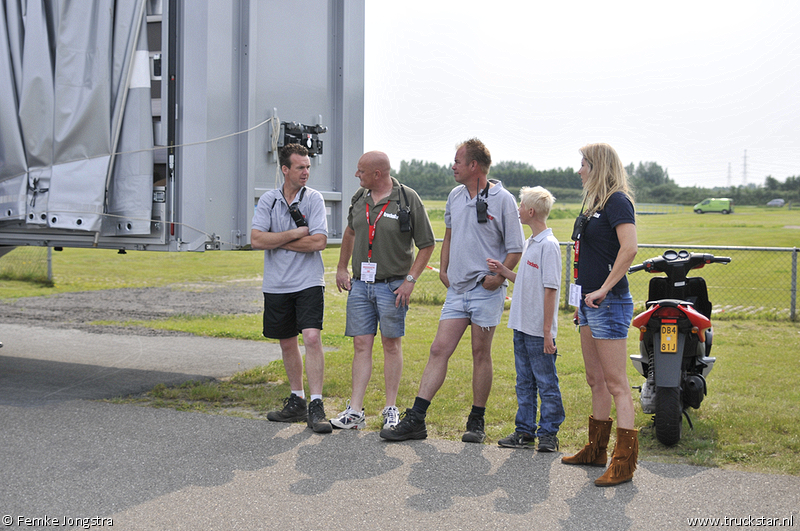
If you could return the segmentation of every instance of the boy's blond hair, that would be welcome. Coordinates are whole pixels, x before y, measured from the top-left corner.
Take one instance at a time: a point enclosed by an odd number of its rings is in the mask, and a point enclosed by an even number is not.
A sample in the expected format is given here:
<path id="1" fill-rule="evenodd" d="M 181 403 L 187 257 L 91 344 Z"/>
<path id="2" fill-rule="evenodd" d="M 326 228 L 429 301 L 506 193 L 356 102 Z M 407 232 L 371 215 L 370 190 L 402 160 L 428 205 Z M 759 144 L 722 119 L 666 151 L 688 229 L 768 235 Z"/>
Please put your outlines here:
<path id="1" fill-rule="evenodd" d="M 526 208 L 532 208 L 536 211 L 536 215 L 539 219 L 546 220 L 550 213 L 552 206 L 555 201 L 555 197 L 547 190 L 541 186 L 529 187 L 525 186 L 520 189 L 520 203 Z"/>

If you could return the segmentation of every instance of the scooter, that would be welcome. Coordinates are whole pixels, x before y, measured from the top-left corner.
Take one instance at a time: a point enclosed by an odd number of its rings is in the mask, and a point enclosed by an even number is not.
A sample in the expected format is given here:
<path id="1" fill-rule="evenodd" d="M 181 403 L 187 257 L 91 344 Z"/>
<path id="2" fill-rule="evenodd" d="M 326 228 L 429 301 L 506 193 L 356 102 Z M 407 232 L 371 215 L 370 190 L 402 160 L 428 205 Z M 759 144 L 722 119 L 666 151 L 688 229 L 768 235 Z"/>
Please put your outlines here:
<path id="1" fill-rule="evenodd" d="M 666 277 L 655 277 L 650 280 L 646 310 L 633 319 L 633 325 L 640 330 L 640 354 L 630 356 L 632 364 L 646 380 L 640 388 L 640 401 L 644 414 L 653 414 L 656 437 L 662 444 L 669 446 L 679 443 L 682 433 L 682 416 L 686 417 L 689 427 L 693 426 L 687 411 L 689 407 L 698 409 L 707 393 L 706 380 L 717 358 L 710 357 L 713 335 L 711 316 L 712 305 L 708 298 L 706 283 L 702 277 L 686 277 L 689 271 L 714 263 L 728 264 L 731 257 L 718 257 L 708 254 L 669 250 L 664 254 L 629 268 L 629 274 L 642 270 L 652 273 L 665 273 Z"/>

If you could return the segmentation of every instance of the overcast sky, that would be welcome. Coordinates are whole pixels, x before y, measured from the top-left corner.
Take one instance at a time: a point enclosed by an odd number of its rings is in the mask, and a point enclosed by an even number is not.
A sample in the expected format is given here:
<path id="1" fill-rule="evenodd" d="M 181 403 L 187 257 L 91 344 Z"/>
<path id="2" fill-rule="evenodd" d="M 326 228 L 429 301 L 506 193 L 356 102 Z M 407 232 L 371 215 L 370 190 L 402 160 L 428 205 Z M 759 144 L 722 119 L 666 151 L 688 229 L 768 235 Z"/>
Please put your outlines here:
<path id="1" fill-rule="evenodd" d="M 797 0 L 740 2 L 695 0 L 666 2 L 578 1 L 366 0 L 365 149 L 386 151 L 395 170 L 402 160 L 417 159 L 451 165 L 456 143 L 476 135 L 488 145 L 494 161 L 523 161 L 539 169 L 579 167 L 579 147 L 592 142 L 607 142 L 615 148 L 625 164 L 653 161 L 668 170 L 670 177 L 683 186 L 728 186 L 735 185 L 743 184 L 746 152 L 747 183 L 762 183 L 768 174 L 780 180 L 800 173 L 800 4 Z"/>

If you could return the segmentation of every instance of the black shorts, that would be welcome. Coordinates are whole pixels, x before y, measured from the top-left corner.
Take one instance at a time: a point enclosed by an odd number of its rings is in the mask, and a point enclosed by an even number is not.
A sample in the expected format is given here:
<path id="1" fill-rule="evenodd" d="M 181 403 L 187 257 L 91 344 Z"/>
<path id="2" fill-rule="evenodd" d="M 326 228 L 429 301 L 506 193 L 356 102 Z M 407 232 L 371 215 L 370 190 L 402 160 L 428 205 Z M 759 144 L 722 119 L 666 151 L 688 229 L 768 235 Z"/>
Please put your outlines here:
<path id="1" fill-rule="evenodd" d="M 297 336 L 304 329 L 310 328 L 322 330 L 324 309 L 324 286 L 316 286 L 297 292 L 276 294 L 264 293 L 265 307 L 263 317 L 263 335 L 268 338 L 275 339 L 286 339 Z"/>

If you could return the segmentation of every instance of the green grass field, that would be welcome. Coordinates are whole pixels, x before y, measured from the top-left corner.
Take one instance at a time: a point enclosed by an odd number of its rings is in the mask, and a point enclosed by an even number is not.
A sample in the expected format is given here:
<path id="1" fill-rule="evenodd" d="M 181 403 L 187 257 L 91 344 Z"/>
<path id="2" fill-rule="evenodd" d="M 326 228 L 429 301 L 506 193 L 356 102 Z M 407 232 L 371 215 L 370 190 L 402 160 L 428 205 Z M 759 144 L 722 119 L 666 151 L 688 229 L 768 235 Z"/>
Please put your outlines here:
<path id="1" fill-rule="evenodd" d="M 800 247 L 800 210 L 772 209 L 757 207 L 738 207 L 732 215 L 710 214 L 697 215 L 687 208 L 685 214 L 641 215 L 636 219 L 639 244 L 664 245 L 659 248 L 641 247 L 634 264 L 659 255 L 668 248 L 679 249 L 683 246 L 699 246 L 791 248 Z M 690 276 L 702 276 L 706 279 L 714 307 L 722 311 L 717 318 L 750 318 L 785 319 L 789 318 L 792 262 L 791 251 L 707 250 L 688 249 L 694 252 L 707 252 L 733 258 L 728 266 L 714 265 L 692 272 Z M 559 206 L 557 202 L 548 224 L 561 243 L 568 242 L 580 204 Z M 647 288 L 651 275 L 641 271 L 629 277 L 632 292 L 638 308 L 643 308 L 647 297 Z M 441 302 L 445 292 L 435 275 L 421 281 L 417 291 L 426 300 Z M 436 235 L 444 234 L 444 201 L 431 201 L 426 203 Z M 439 268 L 439 254 L 435 251 L 430 264 Z"/>
<path id="2" fill-rule="evenodd" d="M 668 449 L 655 441 L 650 418 L 639 412 L 635 424 L 641 428 L 641 460 L 676 462 L 772 473 L 800 475 L 800 392 L 794 384 L 800 377 L 800 325 L 786 320 L 756 318 L 716 320 L 713 353 L 718 360 L 708 380 L 709 394 L 699 410 L 690 412 L 694 423 L 677 446 Z M 54 288 L 20 281 L 0 282 L 0 299 L 49 295 L 61 292 L 256 279 L 262 272 L 261 252 L 156 253 L 130 252 L 123 256 L 107 250 L 66 249 L 53 255 Z M 639 243 L 698 245 L 797 247 L 800 237 L 800 210 L 737 207 L 735 215 L 681 213 L 639 217 Z M 172 389 L 160 386 L 146 397 L 130 397 L 122 399 L 160 406 L 261 417 L 289 393 L 281 362 L 237 374 L 227 382 L 193 383 Z M 565 311 L 560 315 L 558 368 L 567 417 L 559 435 L 563 452 L 574 452 L 585 442 L 590 395 L 584 379 L 578 336 L 571 324 L 571 312 Z M 428 272 L 420 280 L 409 314 L 404 344 L 405 366 L 400 392 L 400 408 L 411 406 L 437 325 L 441 290 L 436 273 Z M 471 358 L 466 335 L 451 361 L 446 382 L 433 402 L 428 419 L 429 436 L 459 440 L 471 402 Z M 343 335 L 346 295 L 327 289 L 324 344 L 332 349 L 326 356 L 325 394 L 327 411 L 331 415 L 343 408 L 350 393 L 351 340 Z M 494 339 L 495 378 L 487 413 L 487 433 L 490 444 L 513 431 L 516 406 L 511 331 L 506 328 L 507 313 Z M 134 324 L 185 331 L 201 335 L 260 340 L 260 315 L 210 316 Z M 377 340 L 373 373 L 365 403 L 371 431 L 379 428 L 379 412 L 383 405 L 382 354 Z M 578 205 L 557 206 L 550 223 L 559 240 L 567 241 Z M 339 249 L 331 246 L 323 252 L 328 286 L 332 286 Z M 427 202 L 437 237 L 443 235 L 443 202 Z M 638 333 L 630 332 L 628 353 L 638 352 Z M 631 385 L 639 385 L 642 379 L 629 363 Z M 762 265 L 746 274 L 755 279 L 767 274 Z M 430 264 L 438 266 L 438 251 Z M 713 273 L 709 266 L 702 276 Z"/>

